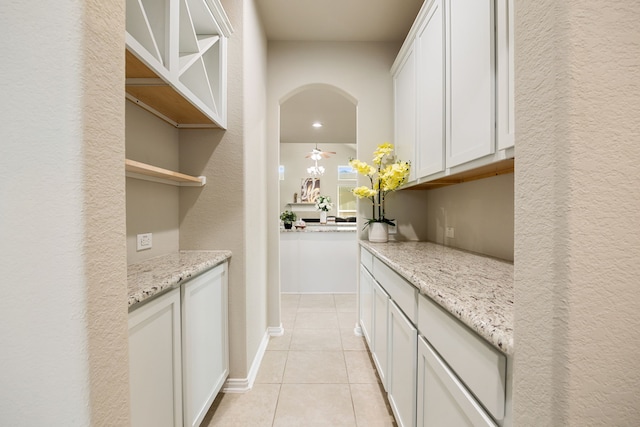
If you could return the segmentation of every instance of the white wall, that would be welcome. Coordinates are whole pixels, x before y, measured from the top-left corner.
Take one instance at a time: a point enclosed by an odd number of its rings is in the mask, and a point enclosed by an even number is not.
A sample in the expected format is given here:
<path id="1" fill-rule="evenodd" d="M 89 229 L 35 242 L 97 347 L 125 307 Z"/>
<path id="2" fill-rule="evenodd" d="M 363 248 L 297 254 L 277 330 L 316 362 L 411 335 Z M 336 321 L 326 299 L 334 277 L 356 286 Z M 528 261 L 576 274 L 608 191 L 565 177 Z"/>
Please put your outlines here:
<path id="1" fill-rule="evenodd" d="M 637 425 L 640 419 L 640 370 L 637 365 L 640 345 L 640 293 L 638 287 L 640 272 L 640 189 L 638 185 L 640 94 L 640 2 L 610 2 L 605 4 L 572 0 L 568 2 L 515 0 L 516 75 L 515 268 L 515 346 L 514 401 L 515 425 L 582 425 L 586 426 Z"/>
<path id="2" fill-rule="evenodd" d="M 254 0 L 244 0 L 243 33 L 244 119 L 245 144 L 246 148 L 244 162 L 247 187 L 245 194 L 246 212 L 245 216 L 247 257 L 247 294 L 246 301 L 247 323 L 247 360 L 253 361 L 267 329 L 267 226 L 266 155 L 267 148 L 266 139 L 266 101 L 267 43 Z"/>
<path id="3" fill-rule="evenodd" d="M 129 424 L 127 341 L 124 146 L 124 4 L 118 1 L 80 2 L 62 0 L 44 11 L 42 5 L 28 2 L 4 2 L 0 8 L 0 26 L 3 30 L 0 111 L 6 123 L 0 128 L 2 151 L 0 158 L 0 269 L 3 277 L 0 304 L 0 341 L 2 345 L 0 371 L 0 425 L 125 426 Z"/>

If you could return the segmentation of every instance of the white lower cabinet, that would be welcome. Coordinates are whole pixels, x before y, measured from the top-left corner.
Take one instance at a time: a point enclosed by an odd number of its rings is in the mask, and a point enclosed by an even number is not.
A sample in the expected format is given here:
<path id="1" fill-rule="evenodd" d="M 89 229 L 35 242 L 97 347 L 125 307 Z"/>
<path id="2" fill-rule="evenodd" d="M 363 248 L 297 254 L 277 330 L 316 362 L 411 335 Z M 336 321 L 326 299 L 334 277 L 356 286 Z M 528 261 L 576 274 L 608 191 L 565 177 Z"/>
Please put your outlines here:
<path id="1" fill-rule="evenodd" d="M 131 412 L 131 426 L 144 427 L 182 426 L 181 353 L 180 296 L 180 290 L 176 289 L 131 312 L 128 319 L 129 335 L 129 357 Z"/>
<path id="2" fill-rule="evenodd" d="M 422 336 L 418 338 L 417 388 L 417 426 L 424 427 L 452 426 L 461 427 L 497 426 L 460 381 Z"/>
<path id="3" fill-rule="evenodd" d="M 226 263 L 185 283 L 182 287 L 182 325 L 183 399 L 185 426 L 199 426 L 229 373 L 227 325 L 227 276 Z"/>
<path id="4" fill-rule="evenodd" d="M 402 312 L 394 302 L 390 300 L 389 307 L 388 336 L 388 360 L 387 387 L 388 398 L 398 425 L 402 427 L 416 426 L 416 385 L 417 373 L 416 368 L 417 346 L 417 329 L 413 324 Z"/>
<path id="5" fill-rule="evenodd" d="M 364 265 L 360 266 L 359 309 L 359 321 L 362 332 L 370 348 L 372 347 L 373 315 L 373 285 L 374 281 L 371 275 Z"/>
<path id="6" fill-rule="evenodd" d="M 373 280 L 373 334 L 374 336 L 370 345 L 371 354 L 383 386 L 387 391 L 388 352 L 388 335 L 389 307 L 390 299 L 388 295 L 380 285 Z"/>
<path id="7" fill-rule="evenodd" d="M 429 298 L 417 293 L 417 289 L 379 259 L 363 249 L 360 256 L 372 270 L 361 264 L 360 299 L 360 319 L 375 366 L 385 390 L 398 426 L 405 427 L 493 426 L 508 427 L 512 425 L 509 407 L 510 403 L 510 375 L 507 371 L 507 357 Z"/>
<path id="8" fill-rule="evenodd" d="M 227 262 L 186 282 L 181 286 L 129 312 L 129 351 L 131 414 L 131 425 L 135 427 L 163 427 L 198 426 L 228 376 L 228 334 L 227 295 L 228 291 Z"/>

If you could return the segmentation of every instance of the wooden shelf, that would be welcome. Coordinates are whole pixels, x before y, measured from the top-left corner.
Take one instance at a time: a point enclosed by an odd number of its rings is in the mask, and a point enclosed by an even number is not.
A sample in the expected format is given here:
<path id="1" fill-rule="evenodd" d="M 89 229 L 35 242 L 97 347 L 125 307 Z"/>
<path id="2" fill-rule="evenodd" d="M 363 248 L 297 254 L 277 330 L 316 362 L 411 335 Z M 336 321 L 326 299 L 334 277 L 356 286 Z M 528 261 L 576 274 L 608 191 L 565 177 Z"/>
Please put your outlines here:
<path id="1" fill-rule="evenodd" d="M 126 84 L 125 89 L 128 100 L 147 110 L 178 128 L 221 128 L 217 124 L 204 114 L 181 94 L 155 73 L 131 52 L 127 48 L 126 53 Z"/>
<path id="2" fill-rule="evenodd" d="M 206 177 L 202 176 L 196 177 L 165 169 L 128 159 L 125 159 L 125 169 L 127 177 L 178 186 L 204 186 L 206 183 Z"/>
<path id="3" fill-rule="evenodd" d="M 439 188 L 446 186 L 458 184 L 465 182 L 481 179 L 504 174 L 513 173 L 515 169 L 515 158 L 510 158 L 498 162 L 483 166 L 470 170 L 450 175 L 430 181 L 422 183 L 406 188 L 406 190 L 427 190 Z"/>

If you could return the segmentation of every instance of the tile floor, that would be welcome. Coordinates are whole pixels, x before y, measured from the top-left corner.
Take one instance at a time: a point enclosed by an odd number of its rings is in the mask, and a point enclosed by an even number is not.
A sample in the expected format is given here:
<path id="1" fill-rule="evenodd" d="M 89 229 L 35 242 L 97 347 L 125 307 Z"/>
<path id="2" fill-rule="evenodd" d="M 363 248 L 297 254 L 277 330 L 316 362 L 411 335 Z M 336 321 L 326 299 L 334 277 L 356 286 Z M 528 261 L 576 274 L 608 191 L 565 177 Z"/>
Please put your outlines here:
<path id="1" fill-rule="evenodd" d="M 219 394 L 201 426 L 265 427 L 308 426 L 327 427 L 331 426 L 383 427 L 396 425 L 363 338 L 353 335 L 356 321 L 356 294 L 311 295 L 307 294 L 282 294 L 282 320 L 285 331 L 284 336 L 271 338 L 254 385 L 251 391 L 243 394 Z"/>

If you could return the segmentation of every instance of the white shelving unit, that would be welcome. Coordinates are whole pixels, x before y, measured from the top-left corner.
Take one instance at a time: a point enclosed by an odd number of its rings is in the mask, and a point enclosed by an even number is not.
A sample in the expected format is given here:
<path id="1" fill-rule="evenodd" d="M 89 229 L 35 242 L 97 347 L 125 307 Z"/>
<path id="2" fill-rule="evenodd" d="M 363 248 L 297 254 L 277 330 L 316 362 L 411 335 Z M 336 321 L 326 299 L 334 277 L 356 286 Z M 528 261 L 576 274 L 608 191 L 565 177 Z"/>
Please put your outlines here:
<path id="1" fill-rule="evenodd" d="M 126 49 L 126 98 L 178 128 L 226 127 L 226 68 L 227 40 L 232 31 L 229 21 L 218 0 L 126 0 Z"/>

